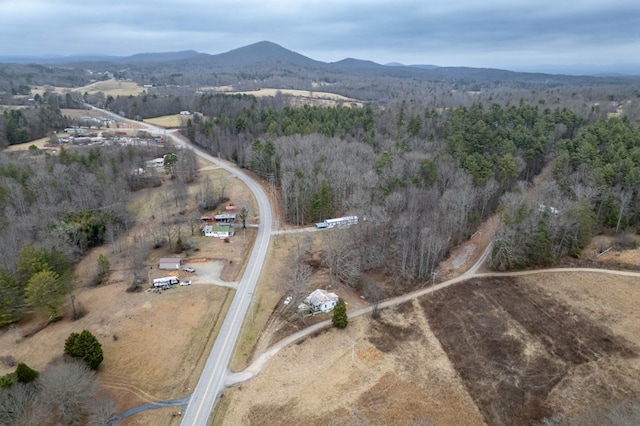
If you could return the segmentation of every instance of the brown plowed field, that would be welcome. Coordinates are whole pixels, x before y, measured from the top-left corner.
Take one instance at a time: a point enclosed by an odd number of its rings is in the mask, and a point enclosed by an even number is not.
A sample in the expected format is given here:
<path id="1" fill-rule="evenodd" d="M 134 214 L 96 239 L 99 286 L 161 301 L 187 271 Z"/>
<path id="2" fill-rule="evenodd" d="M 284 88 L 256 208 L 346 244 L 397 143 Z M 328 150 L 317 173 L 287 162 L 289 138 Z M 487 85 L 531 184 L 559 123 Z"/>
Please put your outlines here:
<path id="1" fill-rule="evenodd" d="M 565 303 L 555 298 L 534 283 L 503 277 L 470 281 L 464 285 L 451 287 L 422 300 L 421 304 L 432 328 L 464 382 L 465 386 L 489 424 L 533 424 L 554 414 L 554 405 L 562 405 L 562 401 L 555 401 L 552 393 L 559 384 L 590 366 L 606 370 L 614 370 L 623 375 L 633 372 L 638 378 L 634 365 L 638 354 L 638 347 L 621 335 L 617 334 Z M 620 396 L 630 393 L 638 394 L 638 385 L 621 382 L 613 385 Z M 567 388 L 565 392 L 572 393 L 578 390 Z"/>

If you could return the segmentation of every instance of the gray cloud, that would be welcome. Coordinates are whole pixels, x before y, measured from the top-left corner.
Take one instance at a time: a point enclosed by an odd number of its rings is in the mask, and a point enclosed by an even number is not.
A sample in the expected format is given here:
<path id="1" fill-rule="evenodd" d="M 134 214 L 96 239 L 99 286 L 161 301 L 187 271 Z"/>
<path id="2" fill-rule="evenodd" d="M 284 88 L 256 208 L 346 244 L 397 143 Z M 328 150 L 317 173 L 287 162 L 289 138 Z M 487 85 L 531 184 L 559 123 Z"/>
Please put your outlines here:
<path id="1" fill-rule="evenodd" d="M 640 3 L 635 0 L 586 0 L 579 2 L 550 1 L 460 0 L 456 2 L 401 0 L 394 1 L 334 0 L 209 1 L 201 0 L 114 0 L 107 2 L 91 0 L 3 0 L 0 4 L 0 55 L 65 55 L 95 53 L 122 55 L 144 52 L 193 49 L 209 53 L 220 53 L 262 40 L 269 40 L 317 60 L 336 61 L 349 56 L 378 62 L 431 63 L 442 65 L 492 66 L 499 67 L 546 63 L 568 64 L 573 63 L 634 62 L 633 53 L 640 51 Z"/>

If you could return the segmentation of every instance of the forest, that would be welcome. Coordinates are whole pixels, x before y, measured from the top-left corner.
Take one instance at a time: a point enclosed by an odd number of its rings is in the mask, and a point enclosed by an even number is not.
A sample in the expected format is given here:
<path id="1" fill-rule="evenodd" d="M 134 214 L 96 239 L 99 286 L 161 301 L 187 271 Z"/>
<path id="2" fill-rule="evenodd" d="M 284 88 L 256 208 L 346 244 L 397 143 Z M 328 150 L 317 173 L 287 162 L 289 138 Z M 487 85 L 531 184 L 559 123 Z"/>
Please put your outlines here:
<path id="1" fill-rule="evenodd" d="M 331 106 L 294 106 L 294 98 L 279 92 L 272 97 L 204 92 L 183 86 L 153 86 L 138 96 L 47 92 L 34 96 L 28 108 L 5 110 L 0 119 L 0 144 L 22 143 L 74 123 L 60 113 L 61 108 L 85 108 L 86 103 L 142 119 L 188 110 L 195 111 L 181 131 L 193 144 L 252 171 L 278 189 L 286 222 L 302 226 L 340 215 L 358 215 L 362 220 L 360 225 L 344 231 L 349 237 L 331 243 L 324 251 L 323 263 L 346 285 L 363 288 L 371 274 L 384 275 L 391 284 L 390 296 L 428 283 L 438 262 L 456 245 L 472 236 L 481 222 L 498 211 L 503 221 L 493 243 L 491 267 L 501 270 L 553 264 L 566 255 L 577 257 L 594 233 L 634 229 L 639 223 L 640 138 L 637 123 L 640 113 L 640 93 L 634 85 L 558 85 L 554 87 L 525 87 L 521 84 L 466 83 L 437 82 L 366 76 L 357 82 L 348 75 L 329 84 L 350 86 L 341 92 L 360 99 L 380 98 L 359 108 L 345 101 Z M 34 244 L 51 255 L 61 255 L 75 263 L 92 246 L 114 243 L 131 221 L 125 206 L 131 193 L 160 182 L 152 175 L 142 177 L 136 172 L 152 154 L 141 149 L 96 147 L 83 150 L 62 150 L 54 156 L 33 150 L 26 154 L 0 154 L 1 242 L 5 249 L 2 264 L 0 291 L 29 307 L 24 280 L 17 284 L 21 250 Z M 181 189 L 194 179 L 194 156 L 187 151 L 175 159 L 185 166 L 169 170 Z M 141 244 L 147 248 L 175 243 L 173 231 L 154 230 Z M 532 200 L 527 191 L 536 176 L 551 167 L 551 177 Z M 209 196 L 204 188 L 197 203 L 203 209 L 215 204 L 218 196 Z M 180 190 L 166 194 L 167 200 L 180 204 Z M 143 250 L 132 256 L 132 271 L 145 255 Z M 5 323 L 19 318 L 19 312 L 11 312 Z M 188 171 L 187 175 L 174 175 L 177 169 Z"/>
<path id="2" fill-rule="evenodd" d="M 75 281 L 71 268 L 92 247 L 109 244 L 114 251 L 118 246 L 118 238 L 129 229 L 133 219 L 127 209 L 127 202 L 134 191 L 160 185 L 159 171 L 150 168 L 143 176 L 138 171 L 145 166 L 145 161 L 158 155 L 157 149 L 126 147 L 93 147 L 85 150 L 61 147 L 55 156 L 36 149 L 21 153 L 0 153 L 0 244 L 3 248 L 3 255 L 0 261 L 0 325 L 17 321 L 33 308 L 45 318 L 57 318 L 61 307 L 74 289 Z M 166 239 L 171 246 L 176 230 L 162 214 L 163 223 L 153 222 L 147 227 L 148 233 L 129 254 L 132 281 L 141 268 L 149 251 Z M 167 158 L 173 156 L 174 161 L 168 163 L 166 173 L 174 173 L 173 192 L 166 194 L 163 202 L 177 204 L 184 203 L 185 185 L 193 180 L 195 175 L 195 156 L 192 151 L 185 150 L 176 155 L 169 152 Z M 210 207 L 216 192 L 204 186 L 199 201 L 205 207 Z M 99 269 L 96 275 L 88 278 L 90 282 L 99 283 Z"/>

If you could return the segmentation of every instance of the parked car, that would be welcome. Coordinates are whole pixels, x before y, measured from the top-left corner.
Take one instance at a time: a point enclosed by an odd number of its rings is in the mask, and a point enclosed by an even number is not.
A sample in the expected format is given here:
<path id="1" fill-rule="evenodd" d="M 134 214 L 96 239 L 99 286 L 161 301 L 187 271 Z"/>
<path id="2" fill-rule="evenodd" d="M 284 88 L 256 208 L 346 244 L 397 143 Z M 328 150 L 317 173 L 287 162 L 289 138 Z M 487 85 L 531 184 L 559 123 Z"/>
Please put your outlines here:
<path id="1" fill-rule="evenodd" d="M 192 284 L 191 280 L 180 281 L 180 286 L 187 286 Z"/>
<path id="2" fill-rule="evenodd" d="M 183 272 L 184 271 L 191 273 L 195 273 L 195 269 L 193 267 L 187 266 L 183 268 Z"/>

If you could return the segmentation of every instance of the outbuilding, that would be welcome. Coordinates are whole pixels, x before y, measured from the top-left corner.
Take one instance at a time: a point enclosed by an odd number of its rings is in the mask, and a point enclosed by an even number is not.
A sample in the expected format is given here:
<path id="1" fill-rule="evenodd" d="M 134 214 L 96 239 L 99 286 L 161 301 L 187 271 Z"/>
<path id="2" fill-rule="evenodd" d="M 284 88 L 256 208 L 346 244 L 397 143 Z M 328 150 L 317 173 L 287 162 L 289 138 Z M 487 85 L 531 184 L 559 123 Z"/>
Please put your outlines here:
<path id="1" fill-rule="evenodd" d="M 159 260 L 159 264 L 158 268 L 160 269 L 169 270 L 175 270 L 180 269 L 180 267 L 182 263 L 182 259 L 180 258 L 162 258 Z"/>
<path id="2" fill-rule="evenodd" d="M 230 223 L 235 222 L 236 217 L 236 213 L 222 213 L 214 216 L 214 220 L 219 223 Z"/>

